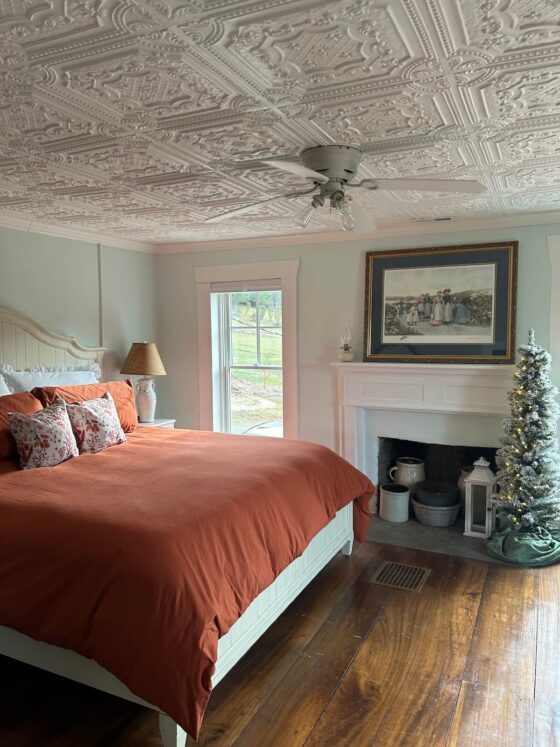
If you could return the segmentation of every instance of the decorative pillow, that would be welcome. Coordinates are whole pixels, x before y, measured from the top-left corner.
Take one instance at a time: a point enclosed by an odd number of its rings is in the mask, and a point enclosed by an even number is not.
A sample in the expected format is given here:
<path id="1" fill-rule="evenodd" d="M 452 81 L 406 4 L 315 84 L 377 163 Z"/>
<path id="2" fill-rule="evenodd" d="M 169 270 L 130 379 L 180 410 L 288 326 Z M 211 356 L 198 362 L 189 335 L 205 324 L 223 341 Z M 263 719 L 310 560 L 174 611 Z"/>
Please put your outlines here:
<path id="1" fill-rule="evenodd" d="M 42 387 L 34 389 L 33 393 L 41 402 L 45 406 L 52 404 L 59 395 L 66 403 L 74 404 L 99 398 L 108 391 L 112 395 L 119 417 L 120 423 L 125 433 L 129 433 L 137 428 L 138 422 L 135 403 L 133 386 L 131 380 L 122 380 L 95 384 L 88 384 L 80 386 L 58 387 Z"/>
<path id="2" fill-rule="evenodd" d="M 0 396 L 0 457 L 2 459 L 17 455 L 17 447 L 14 439 L 10 431 L 10 427 L 8 415 L 9 412 L 16 412 L 25 414 L 29 414 L 43 410 L 41 402 L 29 392 L 23 392 L 4 396 Z"/>
<path id="3" fill-rule="evenodd" d="M 107 391 L 102 397 L 79 404 L 68 404 L 67 409 L 80 453 L 95 453 L 113 445 L 125 442 L 127 440 L 119 421 L 118 414 L 111 394 Z"/>
<path id="4" fill-rule="evenodd" d="M 12 412 L 8 414 L 11 430 L 16 442 L 22 469 L 29 469 L 39 467 L 51 467 L 63 462 L 79 453 L 66 407 L 66 403 L 60 399 L 52 405 L 36 413 L 29 415 Z"/>
<path id="5" fill-rule="evenodd" d="M 0 396 L 4 396 L 8 395 L 12 393 L 10 388 L 8 386 L 3 376 L 3 375 L 0 374 Z"/>
<path id="6" fill-rule="evenodd" d="M 16 392 L 31 391 L 34 387 L 51 386 L 84 385 L 84 384 L 97 383 L 99 378 L 97 370 L 53 370 L 31 369 L 32 370 L 12 371 L 4 371 L 2 375 L 12 392 Z"/>

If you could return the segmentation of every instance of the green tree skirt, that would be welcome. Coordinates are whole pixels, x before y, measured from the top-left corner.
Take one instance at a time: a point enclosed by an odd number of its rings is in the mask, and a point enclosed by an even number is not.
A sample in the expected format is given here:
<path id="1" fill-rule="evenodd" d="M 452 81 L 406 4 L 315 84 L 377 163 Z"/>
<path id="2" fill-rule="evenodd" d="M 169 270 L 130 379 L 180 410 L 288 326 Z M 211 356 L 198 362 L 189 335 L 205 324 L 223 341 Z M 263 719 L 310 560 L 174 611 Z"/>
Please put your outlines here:
<path id="1" fill-rule="evenodd" d="M 503 561 L 513 564 L 531 567 L 545 566 L 560 562 L 560 529 L 554 532 L 550 532 L 542 527 L 538 527 L 531 531 L 514 530 L 511 526 L 493 534 L 487 541 L 487 550 L 488 554 Z"/>

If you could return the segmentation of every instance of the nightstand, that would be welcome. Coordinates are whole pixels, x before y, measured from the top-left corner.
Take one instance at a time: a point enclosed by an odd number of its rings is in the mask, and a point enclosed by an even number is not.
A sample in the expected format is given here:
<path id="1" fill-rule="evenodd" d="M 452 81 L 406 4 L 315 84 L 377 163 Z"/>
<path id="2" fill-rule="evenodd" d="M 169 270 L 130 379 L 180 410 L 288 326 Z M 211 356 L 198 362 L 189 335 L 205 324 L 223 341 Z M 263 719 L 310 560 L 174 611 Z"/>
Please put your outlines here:
<path id="1" fill-rule="evenodd" d="M 176 419 L 156 419 L 150 422 L 140 423 L 138 425 L 144 426 L 157 427 L 174 429 L 176 421 Z"/>

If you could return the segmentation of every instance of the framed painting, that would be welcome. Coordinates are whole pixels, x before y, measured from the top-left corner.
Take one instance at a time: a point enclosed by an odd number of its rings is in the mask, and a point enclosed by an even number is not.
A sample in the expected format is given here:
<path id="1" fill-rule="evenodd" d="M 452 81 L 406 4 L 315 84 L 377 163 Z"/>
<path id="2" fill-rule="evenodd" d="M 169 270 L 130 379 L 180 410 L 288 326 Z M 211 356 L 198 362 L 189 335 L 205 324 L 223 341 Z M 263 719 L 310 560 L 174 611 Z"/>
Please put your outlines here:
<path id="1" fill-rule="evenodd" d="M 513 241 L 495 243 L 388 251 L 373 251 L 366 254 L 365 322 L 364 361 L 468 363 L 512 363 L 515 356 L 515 321 L 518 243 Z"/>

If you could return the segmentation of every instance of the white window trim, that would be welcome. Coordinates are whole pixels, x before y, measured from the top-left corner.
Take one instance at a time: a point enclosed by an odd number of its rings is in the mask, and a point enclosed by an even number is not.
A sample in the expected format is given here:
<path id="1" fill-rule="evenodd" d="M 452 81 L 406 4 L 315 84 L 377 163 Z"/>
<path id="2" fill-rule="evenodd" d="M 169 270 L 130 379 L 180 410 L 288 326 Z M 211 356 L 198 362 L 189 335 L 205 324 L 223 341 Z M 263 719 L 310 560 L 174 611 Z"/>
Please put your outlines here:
<path id="1" fill-rule="evenodd" d="M 212 360 L 211 297 L 211 283 L 234 281 L 265 280 L 279 279 L 282 292 L 282 337 L 283 377 L 283 430 L 285 438 L 298 438 L 298 382 L 297 359 L 297 279 L 299 267 L 299 259 L 290 260 L 202 267 L 195 268 L 195 278 L 197 293 L 198 371 L 199 413 L 199 428 L 203 430 L 213 430 L 213 412 L 214 388 Z"/>

